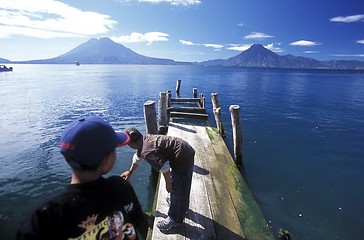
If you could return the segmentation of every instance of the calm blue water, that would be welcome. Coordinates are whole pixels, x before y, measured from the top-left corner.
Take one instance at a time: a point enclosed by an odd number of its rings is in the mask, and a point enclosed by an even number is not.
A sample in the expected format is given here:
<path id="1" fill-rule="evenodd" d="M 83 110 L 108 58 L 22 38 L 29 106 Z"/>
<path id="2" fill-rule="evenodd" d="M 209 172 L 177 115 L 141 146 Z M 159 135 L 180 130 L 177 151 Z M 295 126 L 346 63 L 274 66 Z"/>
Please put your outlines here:
<path id="1" fill-rule="evenodd" d="M 78 67 L 71 65 L 14 65 L 14 72 L 0 74 L 0 239 L 11 239 L 24 214 L 44 198 L 63 189 L 70 182 L 70 169 L 58 152 L 58 142 L 62 129 L 79 116 L 96 115 L 104 117 L 117 129 L 123 129 L 129 126 L 137 126 L 144 132 L 143 105 L 146 100 L 156 100 L 159 92 L 169 90 L 175 91 L 176 79 L 182 79 L 181 96 L 190 98 L 194 86 L 205 95 L 211 123 L 215 125 L 212 116 L 210 94 L 217 91 L 221 103 L 225 129 L 227 134 L 226 143 L 232 149 L 231 123 L 228 107 L 233 104 L 240 104 L 243 127 L 243 157 L 248 183 L 274 233 L 280 228 L 288 229 L 294 239 L 362 239 L 364 220 L 364 120 L 364 73 L 345 71 L 301 71 L 273 69 L 247 69 L 187 66 L 82 65 Z M 151 182 L 149 165 L 143 164 L 133 177 L 132 181 L 145 210 L 151 209 L 154 190 Z M 129 166 L 133 151 L 127 147 L 118 149 L 118 160 L 111 174 L 119 174 Z"/>

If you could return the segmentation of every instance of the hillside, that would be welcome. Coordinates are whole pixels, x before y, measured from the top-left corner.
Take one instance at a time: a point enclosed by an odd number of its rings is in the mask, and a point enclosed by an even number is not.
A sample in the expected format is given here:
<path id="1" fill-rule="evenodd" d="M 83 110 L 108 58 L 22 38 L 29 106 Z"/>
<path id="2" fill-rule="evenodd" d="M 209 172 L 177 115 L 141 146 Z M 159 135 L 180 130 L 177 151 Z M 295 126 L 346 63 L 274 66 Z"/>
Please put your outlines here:
<path id="1" fill-rule="evenodd" d="M 298 56 L 289 55 L 285 55 L 281 56 L 265 48 L 259 44 L 254 44 L 247 50 L 242 52 L 238 55 L 225 60 L 218 59 L 199 63 L 201 65 L 231 66 L 242 67 L 259 67 L 282 68 L 291 68 L 314 69 L 357 69 L 364 70 L 364 61 L 345 60 L 341 60 L 321 61 L 315 59 L 302 57 Z"/>
<path id="2" fill-rule="evenodd" d="M 7 63 L 12 62 L 10 60 L 2 58 L 0 58 L 0 63 Z"/>
<path id="3" fill-rule="evenodd" d="M 82 64 L 162 64 L 166 65 L 179 64 L 173 60 L 167 59 L 163 59 L 148 57 L 138 54 L 130 49 L 120 44 L 116 43 L 110 39 L 105 37 L 100 39 L 92 39 L 82 44 L 68 52 L 57 57 L 49 59 L 35 60 L 27 61 L 21 63 L 45 64 L 43 63 L 52 64 L 69 64 L 73 63 L 77 61 Z"/>

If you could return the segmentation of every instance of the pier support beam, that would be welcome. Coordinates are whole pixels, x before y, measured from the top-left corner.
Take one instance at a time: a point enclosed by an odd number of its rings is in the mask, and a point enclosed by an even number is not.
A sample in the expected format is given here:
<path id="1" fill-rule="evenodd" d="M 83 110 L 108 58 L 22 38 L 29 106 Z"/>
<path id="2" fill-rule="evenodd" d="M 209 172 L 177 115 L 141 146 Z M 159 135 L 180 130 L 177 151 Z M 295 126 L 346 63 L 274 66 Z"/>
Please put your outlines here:
<path id="1" fill-rule="evenodd" d="M 172 95 L 171 90 L 168 90 L 167 93 L 167 108 L 170 107 L 171 107 L 171 103 Z"/>
<path id="2" fill-rule="evenodd" d="M 238 105 L 231 105 L 229 108 L 231 114 L 232 126 L 233 133 L 234 153 L 234 160 L 236 164 L 240 167 L 243 167 L 242 147 L 242 130 L 240 118 L 240 106 Z"/>
<path id="3" fill-rule="evenodd" d="M 177 80 L 176 85 L 176 93 L 177 97 L 180 97 L 180 90 L 181 80 Z"/>
<path id="4" fill-rule="evenodd" d="M 158 123 L 159 127 L 158 132 L 160 134 L 166 134 L 166 133 L 168 129 L 168 122 L 167 103 L 167 96 L 166 92 L 161 92 L 159 95 L 158 114 Z"/>
<path id="5" fill-rule="evenodd" d="M 149 100 L 144 103 L 144 117 L 146 125 L 146 133 L 149 134 L 157 134 L 158 132 L 158 127 L 157 123 L 156 110 L 155 101 Z M 155 184 L 156 183 L 158 179 L 158 171 L 157 171 L 152 167 L 151 166 L 152 180 Z"/>
<path id="6" fill-rule="evenodd" d="M 197 98 L 198 94 L 197 92 L 197 88 L 193 88 L 193 98 Z"/>
<path id="7" fill-rule="evenodd" d="M 200 93 L 200 99 L 199 103 L 201 108 L 205 108 L 205 99 L 203 93 Z"/>
<path id="8" fill-rule="evenodd" d="M 154 101 L 149 100 L 144 103 L 144 117 L 146 125 L 146 132 L 150 134 L 156 134 L 158 131 L 157 123 L 156 112 L 155 101 Z"/>
<path id="9" fill-rule="evenodd" d="M 217 93 L 211 93 L 211 95 L 213 110 L 214 116 L 216 123 L 217 128 L 219 132 L 222 137 L 225 137 L 225 133 L 222 120 L 221 113 L 221 109 Z"/>

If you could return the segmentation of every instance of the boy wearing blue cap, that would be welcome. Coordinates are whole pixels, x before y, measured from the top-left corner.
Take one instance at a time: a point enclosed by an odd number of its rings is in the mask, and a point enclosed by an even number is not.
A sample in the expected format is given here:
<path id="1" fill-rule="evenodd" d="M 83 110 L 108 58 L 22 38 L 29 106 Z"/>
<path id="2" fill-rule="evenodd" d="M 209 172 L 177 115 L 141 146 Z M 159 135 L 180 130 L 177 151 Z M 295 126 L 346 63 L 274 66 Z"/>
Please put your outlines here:
<path id="1" fill-rule="evenodd" d="M 61 147 L 60 151 L 72 169 L 72 176 L 71 183 L 64 191 L 51 198 L 41 205 L 27 218 L 19 229 L 17 235 L 17 239 L 137 239 L 141 239 L 141 235 L 145 234 L 145 221 L 144 214 L 133 188 L 128 182 L 118 176 L 105 178 L 101 176 L 110 171 L 116 161 L 116 148 L 127 144 L 130 140 L 129 136 L 122 132 L 116 132 L 106 121 L 98 117 L 87 117 L 75 121 L 63 131 L 61 138 Z"/>

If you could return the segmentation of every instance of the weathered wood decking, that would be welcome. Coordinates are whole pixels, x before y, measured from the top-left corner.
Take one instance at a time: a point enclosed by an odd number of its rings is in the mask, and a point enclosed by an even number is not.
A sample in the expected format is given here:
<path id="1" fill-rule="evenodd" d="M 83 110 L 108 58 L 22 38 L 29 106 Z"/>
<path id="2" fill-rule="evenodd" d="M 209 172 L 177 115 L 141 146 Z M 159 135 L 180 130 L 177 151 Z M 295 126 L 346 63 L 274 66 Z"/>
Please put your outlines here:
<path id="1" fill-rule="evenodd" d="M 262 240 L 274 238 L 251 193 L 236 166 L 221 136 L 210 127 L 206 126 L 200 126 L 175 123 L 169 123 L 168 135 L 179 137 L 188 141 L 196 150 L 195 163 L 190 200 L 190 208 L 186 218 L 182 226 L 163 233 L 155 226 L 160 217 L 166 217 L 169 208 L 166 202 L 167 194 L 163 177 L 160 179 L 157 191 L 155 220 L 153 228 L 152 239 L 159 240 L 172 239 L 176 239 L 180 240 L 185 239 L 197 240 L 202 239 L 222 239 L 226 240 L 243 239 L 251 239 Z"/>

